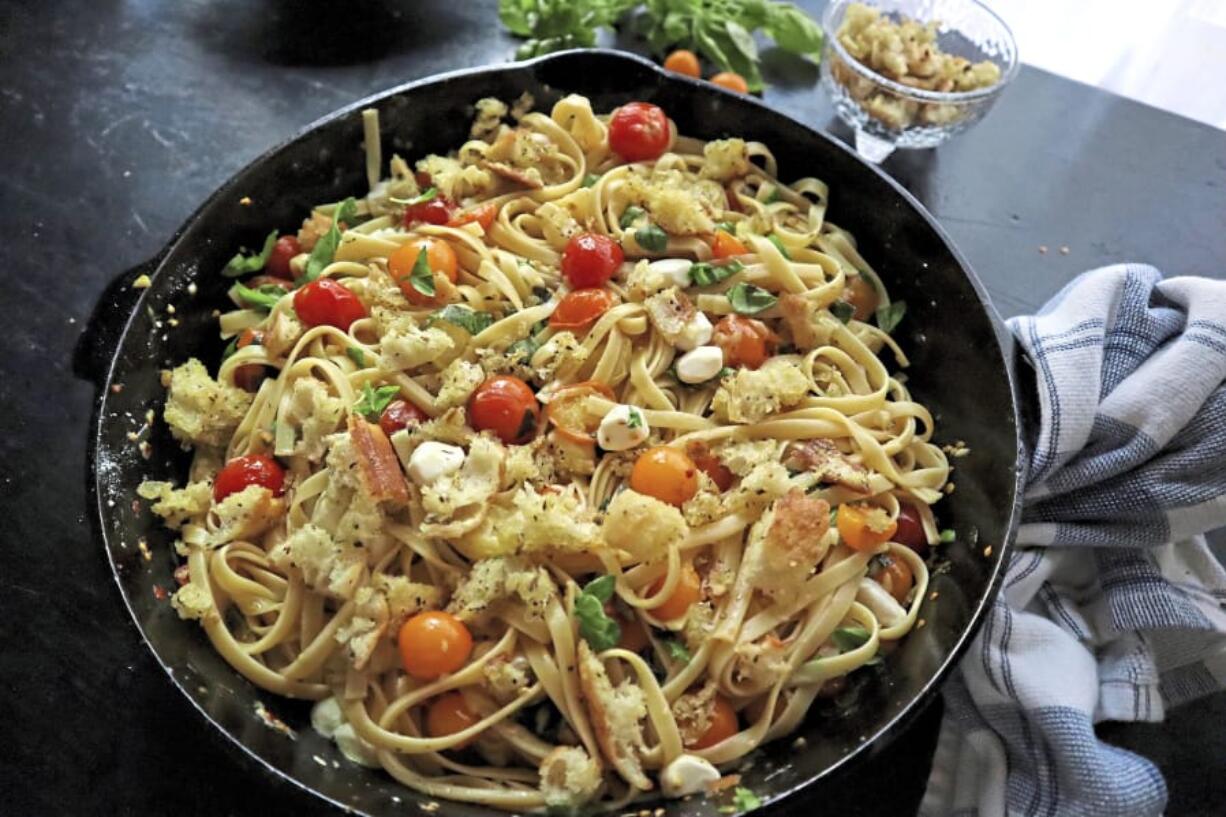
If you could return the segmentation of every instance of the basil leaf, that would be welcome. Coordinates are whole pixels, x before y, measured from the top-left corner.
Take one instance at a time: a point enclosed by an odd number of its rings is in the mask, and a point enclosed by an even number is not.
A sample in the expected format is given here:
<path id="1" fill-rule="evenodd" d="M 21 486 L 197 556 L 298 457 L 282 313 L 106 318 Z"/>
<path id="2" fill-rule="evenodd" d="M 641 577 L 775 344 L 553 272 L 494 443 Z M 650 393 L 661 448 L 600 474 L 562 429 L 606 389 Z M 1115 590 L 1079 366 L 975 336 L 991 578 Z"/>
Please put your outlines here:
<path id="1" fill-rule="evenodd" d="M 865 628 L 858 626 L 837 628 L 832 635 L 832 639 L 836 647 L 842 652 L 847 652 L 860 647 L 869 640 L 870 634 Z"/>
<path id="2" fill-rule="evenodd" d="M 266 238 L 261 251 L 257 254 L 246 256 L 241 252 L 237 253 L 226 265 L 221 274 L 225 277 L 231 278 L 257 272 L 264 268 L 278 239 L 278 232 L 274 229 Z"/>
<path id="3" fill-rule="evenodd" d="M 589 583 L 575 600 L 574 613 L 579 623 L 580 634 L 596 652 L 614 648 L 620 639 L 621 633 L 618 623 L 605 613 L 604 604 L 611 598 L 615 581 L 612 576 L 603 576 Z"/>
<path id="4" fill-rule="evenodd" d="M 876 314 L 878 325 L 884 332 L 891 333 L 897 326 L 905 314 L 906 310 L 906 302 L 899 300 L 878 308 Z"/>
<path id="5" fill-rule="evenodd" d="M 368 382 L 363 385 L 363 390 L 358 400 L 353 407 L 354 412 L 373 421 L 377 420 L 379 416 L 388 405 L 399 393 L 399 387 L 394 385 L 381 386 L 375 390 Z"/>
<path id="6" fill-rule="evenodd" d="M 637 229 L 634 234 L 636 242 L 645 250 L 657 253 L 662 252 L 667 248 L 668 236 L 661 228 L 653 224 L 649 224 Z"/>
<path id="7" fill-rule="evenodd" d="M 743 270 L 744 266 L 739 260 L 731 259 L 719 265 L 714 265 L 708 262 L 699 262 L 692 265 L 689 271 L 691 286 L 708 286 L 726 279 Z"/>
<path id="8" fill-rule="evenodd" d="M 223 351 L 221 359 L 222 364 L 231 357 L 237 350 L 237 336 L 233 337 Z"/>
<path id="9" fill-rule="evenodd" d="M 300 283 L 315 281 L 327 266 L 332 263 L 341 239 L 341 232 L 338 225 L 343 222 L 350 226 L 356 218 L 356 201 L 350 196 L 336 208 L 331 226 L 325 234 L 318 239 L 307 260 L 304 276 Z"/>
<path id="10" fill-rule="evenodd" d="M 602 604 L 609 601 L 612 597 L 615 590 L 616 582 L 615 578 L 611 575 L 605 575 L 592 580 L 583 589 L 583 593 L 595 596 Z"/>
<path id="11" fill-rule="evenodd" d="M 760 808 L 762 804 L 760 798 L 750 789 L 739 785 L 734 791 L 733 800 L 733 804 L 736 809 L 741 812 L 749 811 Z"/>
<path id="12" fill-rule="evenodd" d="M 408 206 L 425 203 L 434 199 L 438 196 L 438 192 L 436 188 L 431 186 L 416 196 L 406 201 L 405 204 Z"/>
<path id="13" fill-rule="evenodd" d="M 786 51 L 801 55 L 819 57 L 823 42 L 823 33 L 820 27 L 805 13 L 789 3 L 770 3 L 766 5 L 767 14 L 764 26 L 766 31 L 779 47 Z"/>
<path id="14" fill-rule="evenodd" d="M 629 228 L 636 220 L 645 215 L 645 211 L 641 208 L 634 205 L 630 205 L 624 209 L 619 221 L 619 226 L 624 230 Z"/>
<path id="15" fill-rule="evenodd" d="M 450 304 L 430 316 L 427 322 L 427 327 L 439 320 L 446 321 L 465 330 L 470 335 L 475 336 L 479 334 L 495 322 L 494 316 L 490 313 L 474 310 L 466 306 L 455 304 Z M 419 258 L 426 254 L 420 253 Z"/>
<path id="16" fill-rule="evenodd" d="M 595 174 L 587 174 L 582 181 L 581 186 L 585 188 L 591 188 L 598 182 L 601 177 Z"/>
<path id="17" fill-rule="evenodd" d="M 757 61 L 758 57 L 757 45 L 749 31 L 737 22 L 733 20 L 727 20 L 723 26 L 736 50 L 748 60 Z"/>
<path id="18" fill-rule="evenodd" d="M 540 344 L 533 335 L 516 341 L 509 346 L 507 350 L 508 357 L 517 358 L 525 365 L 529 363 L 536 352 L 540 348 Z"/>
<path id="19" fill-rule="evenodd" d="M 777 302 L 778 298 L 766 290 L 745 282 L 739 282 L 728 293 L 729 302 L 734 310 L 740 314 L 749 315 L 758 314 L 774 306 Z"/>
<path id="20" fill-rule="evenodd" d="M 735 223 L 725 221 L 716 223 L 716 229 L 727 233 L 735 237 L 736 233 Z"/>
<path id="21" fill-rule="evenodd" d="M 779 252 L 786 260 L 791 260 L 791 255 L 787 248 L 779 237 L 772 233 L 765 237 L 779 250 Z"/>
<path id="22" fill-rule="evenodd" d="M 630 407 L 627 412 L 628 418 L 626 424 L 627 429 L 634 429 L 642 427 L 643 423 L 643 416 L 638 408 Z"/>
<path id="23" fill-rule="evenodd" d="M 423 250 L 418 252 L 416 259 L 409 278 L 412 288 L 425 296 L 432 297 L 436 294 L 436 287 L 433 273 L 428 262 L 428 253 Z"/>
<path id="24" fill-rule="evenodd" d="M 273 284 L 265 284 L 253 290 L 240 283 L 236 283 L 230 291 L 249 307 L 270 311 L 287 292 L 284 288 Z"/>
<path id="25" fill-rule="evenodd" d="M 366 356 L 363 350 L 357 347 L 348 347 L 346 350 L 346 355 L 357 365 L 363 369 L 367 366 Z"/>
<path id="26" fill-rule="evenodd" d="M 855 307 L 844 301 L 839 300 L 832 303 L 829 308 L 830 312 L 839 320 L 846 325 L 854 315 Z"/>
<path id="27" fill-rule="evenodd" d="M 954 542 L 956 539 L 956 532 L 952 529 L 942 529 L 939 534 L 939 540 L 941 543 L 948 544 Z"/>
<path id="28" fill-rule="evenodd" d="M 683 664 L 688 664 L 692 659 L 692 655 L 684 643 L 676 640 L 669 639 L 662 642 L 665 651 L 673 661 L 679 662 Z"/>

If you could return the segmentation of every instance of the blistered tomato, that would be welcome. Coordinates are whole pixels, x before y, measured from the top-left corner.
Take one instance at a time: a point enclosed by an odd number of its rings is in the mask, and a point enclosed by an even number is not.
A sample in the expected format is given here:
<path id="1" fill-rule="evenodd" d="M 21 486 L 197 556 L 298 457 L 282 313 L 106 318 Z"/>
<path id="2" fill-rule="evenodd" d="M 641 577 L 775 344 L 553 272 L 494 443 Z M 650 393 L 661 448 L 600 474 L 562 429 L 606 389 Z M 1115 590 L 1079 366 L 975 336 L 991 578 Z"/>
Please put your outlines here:
<path id="1" fill-rule="evenodd" d="M 524 381 L 516 377 L 500 375 L 488 378 L 474 392 L 468 403 L 468 421 L 477 430 L 490 430 L 506 444 L 524 444 L 532 439 L 540 423 L 540 408 L 533 391 Z"/>
<path id="2" fill-rule="evenodd" d="M 295 293 L 293 300 L 295 311 L 300 319 L 309 326 L 329 325 L 347 332 L 353 322 L 365 317 L 367 313 L 365 307 L 353 292 L 330 278 L 321 278 L 304 286 Z"/>
<path id="3" fill-rule="evenodd" d="M 663 110 L 653 104 L 641 102 L 630 102 L 616 109 L 610 118 L 608 139 L 610 147 L 625 160 L 633 162 L 654 159 L 660 156 L 667 149 L 671 137 L 668 119 Z"/>
<path id="4" fill-rule="evenodd" d="M 573 288 L 577 289 L 599 287 L 604 285 L 617 271 L 624 260 L 624 253 L 621 246 L 609 236 L 595 233 L 580 233 L 571 237 L 564 248 L 561 263 L 561 272 Z"/>
<path id="5" fill-rule="evenodd" d="M 213 497 L 216 502 L 220 502 L 230 495 L 239 492 L 252 485 L 258 485 L 264 487 L 277 496 L 283 494 L 285 473 L 283 469 L 277 462 L 267 455 L 246 455 L 230 460 L 218 473 L 213 486 Z"/>

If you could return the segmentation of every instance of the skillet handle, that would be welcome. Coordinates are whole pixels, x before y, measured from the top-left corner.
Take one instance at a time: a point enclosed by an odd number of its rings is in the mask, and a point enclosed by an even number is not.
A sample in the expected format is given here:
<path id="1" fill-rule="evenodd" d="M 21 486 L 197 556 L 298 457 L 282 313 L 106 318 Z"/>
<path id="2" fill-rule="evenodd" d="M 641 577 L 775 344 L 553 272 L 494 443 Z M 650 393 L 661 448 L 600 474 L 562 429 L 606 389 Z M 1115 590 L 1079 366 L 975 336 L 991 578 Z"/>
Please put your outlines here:
<path id="1" fill-rule="evenodd" d="M 152 275 L 161 260 L 160 255 L 117 275 L 105 288 L 84 327 L 74 349 L 72 364 L 74 374 L 79 378 L 90 381 L 99 389 L 103 386 L 120 338 L 137 304 L 146 290 L 132 287 L 132 283 L 141 275 Z"/>

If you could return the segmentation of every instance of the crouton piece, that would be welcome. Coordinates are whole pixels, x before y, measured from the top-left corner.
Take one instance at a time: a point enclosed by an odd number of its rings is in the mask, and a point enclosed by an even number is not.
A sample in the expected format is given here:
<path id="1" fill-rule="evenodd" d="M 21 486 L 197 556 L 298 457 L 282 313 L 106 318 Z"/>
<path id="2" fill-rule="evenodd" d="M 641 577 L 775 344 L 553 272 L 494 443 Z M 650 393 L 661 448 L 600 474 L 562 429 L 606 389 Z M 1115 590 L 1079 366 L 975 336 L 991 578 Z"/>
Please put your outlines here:
<path id="1" fill-rule="evenodd" d="M 761 591 L 777 599 L 785 598 L 795 593 L 816 569 L 817 563 L 823 552 L 821 542 L 829 527 L 830 508 L 826 501 L 805 495 L 798 489 L 794 489 L 775 502 L 773 507 L 750 530 L 751 541 L 746 554 L 754 551 L 752 539 L 762 537 L 760 558 L 745 565 L 752 583 Z"/>
<path id="2" fill-rule="evenodd" d="M 380 350 L 382 366 L 385 370 L 394 371 L 410 370 L 431 362 L 452 351 L 455 347 L 455 342 L 448 333 L 437 327 L 431 327 L 423 329 L 409 323 L 402 322 L 382 337 L 380 343 Z"/>
<path id="3" fill-rule="evenodd" d="M 524 553 L 551 552 L 589 552 L 603 546 L 600 526 L 595 523 L 593 514 L 583 502 L 576 487 L 571 486 L 561 491 L 538 491 L 529 483 L 520 487 L 511 498 L 509 506 L 502 503 L 492 504 L 480 525 L 457 540 L 456 545 L 466 556 L 477 559 Z"/>
<path id="4" fill-rule="evenodd" d="M 210 542 L 216 546 L 233 541 L 253 539 L 281 520 L 285 512 L 285 500 L 274 496 L 267 488 L 253 484 L 236 493 L 232 493 L 214 506 L 213 511 L 216 522 L 210 536 Z"/>
<path id="5" fill-rule="evenodd" d="M 212 503 L 212 486 L 210 482 L 191 482 L 182 489 L 175 489 L 171 482 L 145 481 L 138 486 L 137 492 L 139 496 L 152 502 L 151 510 L 163 519 L 168 528 L 178 529 L 187 521 L 200 521 L 210 508 Z"/>
<path id="6" fill-rule="evenodd" d="M 332 223 L 332 217 L 312 210 L 311 215 L 304 220 L 297 234 L 297 238 L 302 251 L 310 253 L 320 238 L 330 230 Z"/>
<path id="7" fill-rule="evenodd" d="M 502 127 L 502 121 L 508 114 L 508 105 L 494 97 L 487 97 L 478 100 L 475 104 L 475 117 L 470 129 L 470 139 L 489 141 L 499 133 Z"/>
<path id="8" fill-rule="evenodd" d="M 600 788 L 602 781 L 600 766 L 595 760 L 589 757 L 582 748 L 559 745 L 542 759 L 539 769 L 540 775 L 540 788 L 548 809 L 576 809 L 593 800 Z"/>
<path id="9" fill-rule="evenodd" d="M 653 788 L 652 782 L 643 771 L 642 754 L 645 749 L 642 724 L 647 715 L 645 696 L 641 688 L 629 680 L 623 680 L 617 687 L 613 686 L 602 663 L 584 640 L 579 640 L 578 674 L 586 708 L 593 726 L 597 742 L 605 757 L 625 780 L 637 789 L 648 791 Z"/>
<path id="10" fill-rule="evenodd" d="M 765 440 L 752 440 L 727 443 L 718 448 L 717 453 L 722 464 L 739 477 L 745 477 L 760 465 L 779 461 L 779 443 L 771 439 Z"/>
<path id="11" fill-rule="evenodd" d="M 188 583 L 175 592 L 171 599 L 172 606 L 182 620 L 200 620 L 214 610 L 210 594 L 207 589 L 197 583 Z"/>
<path id="12" fill-rule="evenodd" d="M 580 366 L 587 358 L 588 352 L 572 332 L 562 331 L 554 335 L 540 347 L 534 355 L 531 362 L 537 378 L 542 383 L 547 383 L 553 380 L 559 371 Z"/>
<path id="13" fill-rule="evenodd" d="M 485 380 L 485 372 L 479 364 L 458 358 L 449 364 L 442 374 L 442 384 L 436 397 L 436 406 L 441 409 L 464 405 L 475 390 Z"/>
<path id="14" fill-rule="evenodd" d="M 176 440 L 183 444 L 221 447 L 225 447 L 252 403 L 253 395 L 243 390 L 217 381 L 210 377 L 204 365 L 197 358 L 190 358 L 187 362 L 168 372 L 163 372 L 162 382 L 169 389 L 163 416 Z"/>
<path id="15" fill-rule="evenodd" d="M 817 308 L 814 301 L 794 293 L 785 293 L 780 296 L 778 303 L 784 322 L 790 331 L 793 345 L 804 351 L 808 351 L 828 343 L 830 338 L 830 331 L 828 327 L 824 329 L 818 324 L 816 317 Z"/>
<path id="16" fill-rule="evenodd" d="M 483 671 L 488 688 L 496 700 L 504 703 L 513 700 L 532 685 L 535 679 L 530 664 L 521 654 L 509 659 L 505 654 L 490 661 L 484 666 Z"/>
<path id="17" fill-rule="evenodd" d="M 360 478 L 366 494 L 376 503 L 387 503 L 394 507 L 402 506 L 408 503 L 407 486 L 395 453 L 385 433 L 380 426 L 368 422 L 356 415 L 350 415 L 348 426 L 359 469 Z"/>
<path id="18" fill-rule="evenodd" d="M 334 598 L 349 600 L 364 582 L 367 571 L 365 556 L 359 548 L 337 542 L 322 527 L 308 523 L 293 533 L 274 549 L 270 555 L 275 565 L 284 570 L 298 573 L 309 588 Z"/>
<path id="19" fill-rule="evenodd" d="M 380 640 L 388 630 L 390 619 L 389 605 L 385 596 L 370 586 L 360 587 L 354 597 L 355 612 L 348 622 L 338 629 L 335 638 L 345 648 L 350 661 L 357 671 L 365 668 Z"/>
<path id="20" fill-rule="evenodd" d="M 492 189 L 494 182 L 492 174 L 487 170 L 475 165 L 462 165 L 457 159 L 436 155 L 429 155 L 416 163 L 416 169 L 428 175 L 432 185 L 445 196 L 453 201 L 479 195 Z"/>
<path id="21" fill-rule="evenodd" d="M 536 209 L 535 214 L 540 221 L 544 237 L 551 245 L 556 247 L 564 245 L 570 238 L 583 231 L 582 225 L 576 220 L 572 214 L 555 202 L 546 202 Z"/>
<path id="22" fill-rule="evenodd" d="M 659 500 L 626 488 L 618 493 L 609 504 L 603 524 L 604 537 L 609 546 L 626 551 L 635 561 L 649 562 L 666 557 L 669 544 L 677 542 L 689 534 L 689 528 L 680 510 Z"/>
<path id="23" fill-rule="evenodd" d="M 505 603 L 521 603 L 525 609 L 525 619 L 543 621 L 548 606 L 557 596 L 557 588 L 545 570 L 517 557 L 478 560 L 455 590 L 446 610 L 466 623 L 483 621 Z"/>
<path id="24" fill-rule="evenodd" d="M 738 177 L 746 175 L 752 168 L 749 158 L 747 146 L 744 140 L 739 138 L 713 140 L 705 145 L 703 151 L 705 160 L 700 175 L 717 181 L 726 182 Z"/>
<path id="25" fill-rule="evenodd" d="M 285 356 L 293 347 L 305 332 L 306 328 L 304 324 L 288 311 L 281 310 L 276 312 L 272 318 L 269 327 L 264 334 L 262 342 L 268 355 L 272 358 L 279 358 Z"/>
<path id="26" fill-rule="evenodd" d="M 809 394 L 809 380 L 795 361 L 784 358 L 768 359 L 757 371 L 741 367 L 734 376 L 723 379 L 713 398 L 712 406 L 717 418 L 723 422 L 746 423 L 758 423 L 772 414 L 800 403 Z"/>
<path id="27" fill-rule="evenodd" d="M 794 470 L 806 470 L 815 472 L 822 483 L 835 483 L 863 494 L 871 494 L 870 473 L 863 465 L 851 461 L 849 457 L 841 452 L 833 441 L 826 439 L 813 439 L 793 444 L 785 454 L 784 463 Z"/>
<path id="28" fill-rule="evenodd" d="M 422 506 L 430 516 L 431 525 L 455 518 L 463 512 L 484 504 L 501 488 L 506 451 L 502 444 L 487 433 L 474 437 L 459 470 L 422 487 L 421 492 Z M 422 531 L 428 535 L 441 535 L 424 527 Z"/>
<path id="29" fill-rule="evenodd" d="M 386 597 L 389 610 L 389 628 L 391 632 L 397 632 L 402 624 L 411 616 L 426 610 L 438 609 L 442 603 L 444 593 L 442 588 L 432 585 L 413 581 L 403 576 L 391 576 L 380 573 L 373 577 L 371 586 Z"/>
<path id="30" fill-rule="evenodd" d="M 675 343 L 688 324 L 698 314 L 695 306 L 683 292 L 676 287 L 671 287 L 648 297 L 642 302 L 651 322 L 669 343 Z"/>
<path id="31" fill-rule="evenodd" d="M 684 745 L 688 746 L 698 741 L 709 729 L 715 705 L 716 685 L 711 682 L 692 692 L 688 692 L 678 697 L 671 707 Z"/>
<path id="32" fill-rule="evenodd" d="M 710 179 L 694 179 L 674 169 L 629 177 L 624 184 L 627 197 L 641 205 L 649 212 L 652 221 L 669 234 L 679 236 L 712 233 L 715 228 L 715 217 L 721 214 L 726 206 L 725 191 L 719 183 Z"/>
<path id="33" fill-rule="evenodd" d="M 335 432 L 346 412 L 346 407 L 342 399 L 331 394 L 324 383 L 312 377 L 301 377 L 294 381 L 288 406 L 280 420 L 299 428 L 300 435 L 290 451 L 277 452 L 281 454 L 299 454 L 316 463 L 326 452 L 325 437 Z"/>

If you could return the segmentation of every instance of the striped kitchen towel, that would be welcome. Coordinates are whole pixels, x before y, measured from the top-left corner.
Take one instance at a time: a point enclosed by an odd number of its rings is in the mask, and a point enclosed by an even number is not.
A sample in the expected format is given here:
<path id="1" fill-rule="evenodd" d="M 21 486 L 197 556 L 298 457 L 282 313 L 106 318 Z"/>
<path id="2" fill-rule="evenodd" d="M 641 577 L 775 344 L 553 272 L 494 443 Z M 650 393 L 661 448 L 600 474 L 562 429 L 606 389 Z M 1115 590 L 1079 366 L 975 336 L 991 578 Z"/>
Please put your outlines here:
<path id="1" fill-rule="evenodd" d="M 1187 277 L 1165 280 L 1153 267 L 1129 264 L 1093 270 L 1072 281 L 1036 315 L 1010 319 L 1009 328 L 1033 365 L 1041 418 L 1037 439 L 1029 442 L 1029 476 L 1023 519 L 1001 594 L 945 691 L 946 713 L 921 813 L 925 817 L 1019 815 L 1159 815 L 1166 808 L 1166 785 L 1153 762 L 1097 739 L 1093 725 L 1100 721 L 1160 721 L 1169 707 L 1226 687 L 1226 574 L 1199 534 L 1226 523 L 1226 282 Z"/>

